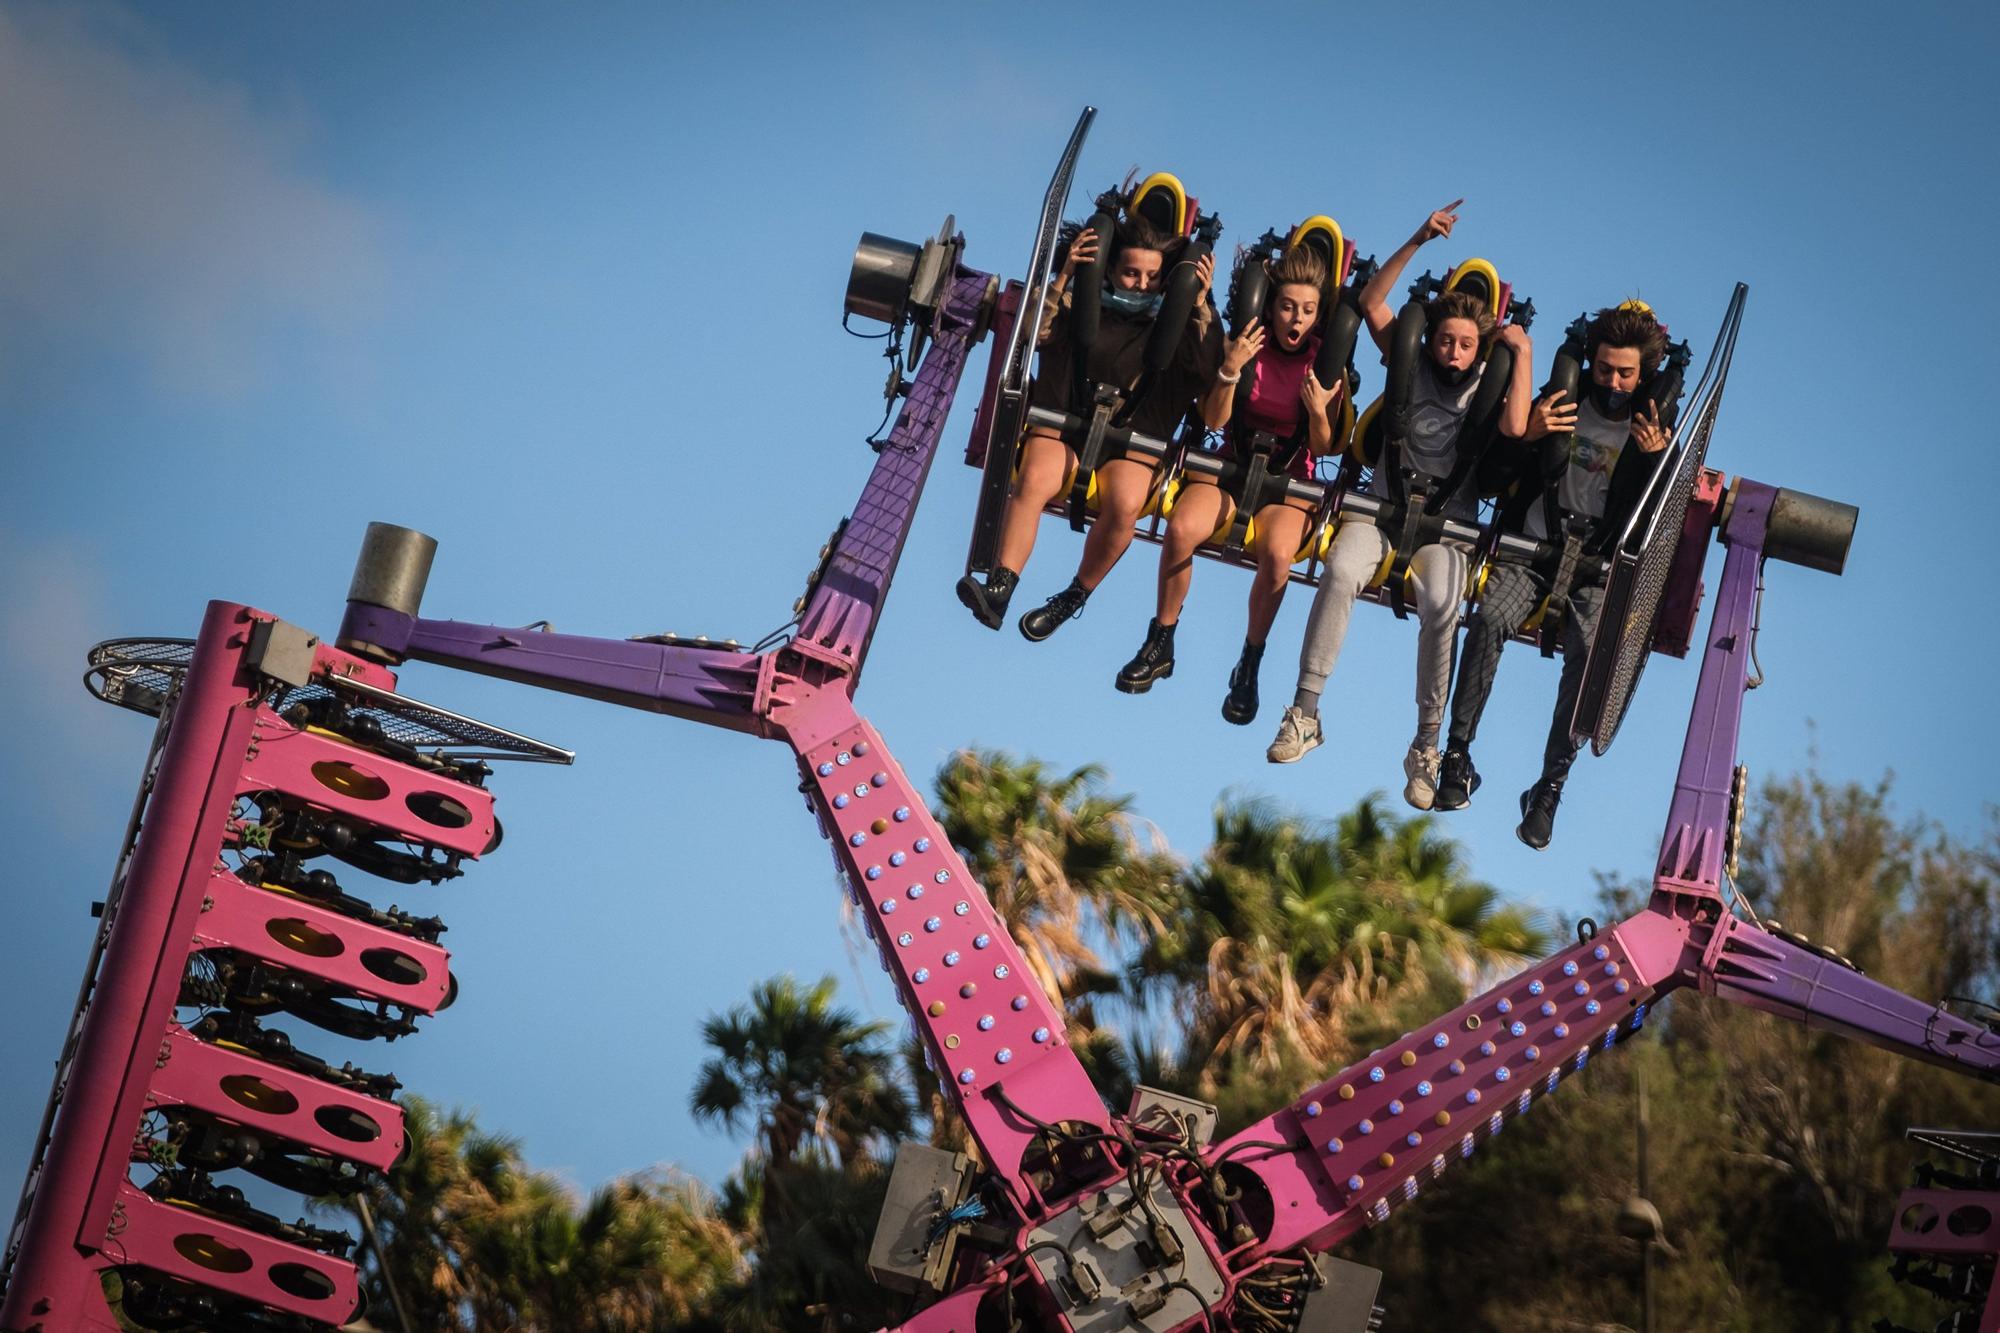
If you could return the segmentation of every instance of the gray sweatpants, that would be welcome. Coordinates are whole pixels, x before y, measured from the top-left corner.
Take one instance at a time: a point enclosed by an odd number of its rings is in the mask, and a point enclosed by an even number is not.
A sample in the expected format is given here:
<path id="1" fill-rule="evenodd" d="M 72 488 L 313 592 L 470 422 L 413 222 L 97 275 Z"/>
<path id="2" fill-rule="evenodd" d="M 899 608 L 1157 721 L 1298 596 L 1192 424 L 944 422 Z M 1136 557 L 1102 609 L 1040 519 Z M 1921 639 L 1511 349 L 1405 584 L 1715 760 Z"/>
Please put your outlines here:
<path id="1" fill-rule="evenodd" d="M 1490 695 L 1502 648 L 1550 590 L 1550 581 L 1529 567 L 1498 560 L 1490 568 L 1479 605 L 1467 629 L 1466 644 L 1451 707 L 1450 744 L 1469 750 Z M 1569 738 L 1569 727 L 1602 603 L 1603 585 L 1593 583 L 1571 589 L 1562 630 L 1563 665 L 1543 761 L 1542 779 L 1559 782 L 1565 778 L 1578 748 Z"/>
<path id="2" fill-rule="evenodd" d="M 1410 562 L 1411 584 L 1420 623 L 1416 671 L 1417 736 L 1426 743 L 1435 744 L 1450 690 L 1458 612 L 1464 597 L 1469 554 L 1451 545 L 1433 544 L 1419 549 Z M 1320 576 L 1301 651 L 1299 688 L 1322 693 L 1342 649 L 1354 601 L 1374 577 L 1391 548 L 1390 539 L 1373 525 L 1349 520 L 1341 525 Z"/>

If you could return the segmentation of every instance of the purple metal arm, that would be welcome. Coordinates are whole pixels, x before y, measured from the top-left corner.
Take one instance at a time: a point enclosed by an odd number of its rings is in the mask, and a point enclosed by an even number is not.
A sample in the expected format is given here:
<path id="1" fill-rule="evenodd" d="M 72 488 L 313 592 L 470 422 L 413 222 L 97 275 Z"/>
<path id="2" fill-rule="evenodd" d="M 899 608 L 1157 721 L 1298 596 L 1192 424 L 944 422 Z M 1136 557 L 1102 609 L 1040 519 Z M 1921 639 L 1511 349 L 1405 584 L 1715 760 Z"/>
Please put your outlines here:
<path id="1" fill-rule="evenodd" d="M 964 368 L 991 279 L 962 269 L 934 319 L 931 344 L 896 423 L 806 602 L 796 638 L 765 654 L 679 643 L 604 639 L 422 618 L 350 601 L 341 640 L 367 642 L 393 657 L 426 661 L 781 740 L 794 749 L 823 833 L 834 839 L 841 873 L 941 1082 L 960 1106 L 983 1157 L 1002 1178 L 1023 1217 L 1048 1211 L 1021 1165 L 1038 1135 L 1035 1120 L 1105 1129 L 1110 1117 L 1067 1042 L 1063 1017 L 1036 980 L 1021 952 L 877 733 L 853 709 L 851 697 Z"/>

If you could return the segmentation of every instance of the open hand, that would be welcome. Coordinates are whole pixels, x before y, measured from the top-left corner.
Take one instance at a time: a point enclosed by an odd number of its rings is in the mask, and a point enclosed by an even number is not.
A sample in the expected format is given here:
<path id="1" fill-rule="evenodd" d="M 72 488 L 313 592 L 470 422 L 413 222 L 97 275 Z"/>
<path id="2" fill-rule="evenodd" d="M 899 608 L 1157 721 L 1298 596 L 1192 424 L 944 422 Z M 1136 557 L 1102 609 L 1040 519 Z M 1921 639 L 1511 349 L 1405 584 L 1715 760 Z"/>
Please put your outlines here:
<path id="1" fill-rule="evenodd" d="M 1559 390 L 1546 395 L 1532 406 L 1525 438 L 1529 440 L 1539 439 L 1552 434 L 1570 432 L 1575 429 L 1578 408 L 1575 403 L 1566 401 L 1567 393 Z"/>
<path id="2" fill-rule="evenodd" d="M 1322 385 L 1314 371 L 1309 369 L 1301 385 L 1300 397 L 1308 411 L 1319 416 L 1325 416 L 1338 395 L 1336 389 Z"/>
<path id="3" fill-rule="evenodd" d="M 1260 321 L 1254 318 L 1248 321 L 1236 337 L 1227 340 L 1222 361 L 1222 373 L 1232 375 L 1239 374 L 1262 348 L 1266 335 Z"/>

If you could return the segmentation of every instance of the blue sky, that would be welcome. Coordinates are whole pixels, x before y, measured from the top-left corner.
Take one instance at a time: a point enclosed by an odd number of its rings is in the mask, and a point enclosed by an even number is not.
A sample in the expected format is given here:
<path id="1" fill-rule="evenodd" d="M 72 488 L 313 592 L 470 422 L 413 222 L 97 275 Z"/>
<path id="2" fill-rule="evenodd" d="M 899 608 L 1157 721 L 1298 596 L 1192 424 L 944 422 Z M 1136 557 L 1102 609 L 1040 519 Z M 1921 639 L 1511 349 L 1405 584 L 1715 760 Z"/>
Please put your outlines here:
<path id="1" fill-rule="evenodd" d="M 1631 11 L 1392 5 L 1095 10 L 1038 6 L 13 6 L 0 9 L 0 581 L 8 687 L 0 696 L 0 833 L 16 860 L 0 962 L 0 1189 L 19 1179 L 148 735 L 144 721 L 91 701 L 77 685 L 85 648 L 115 634 L 191 634 L 209 597 L 235 598 L 331 633 L 364 523 L 398 521 L 441 540 L 427 613 L 617 636 L 660 630 L 754 639 L 783 621 L 820 545 L 865 479 L 881 378 L 878 346 L 842 337 L 838 313 L 852 244 L 863 229 L 919 240 L 955 213 L 971 265 L 1016 274 L 1053 159 L 1082 103 L 1100 106 L 1073 208 L 1133 167 L 1175 169 L 1239 240 L 1328 211 L 1367 254 L 1385 255 L 1436 205 L 1465 196 L 1460 231 L 1416 267 L 1483 253 L 1542 311 L 1539 371 L 1576 311 L 1639 294 L 1702 352 L 1735 280 L 1752 290 L 1713 464 L 1862 506 L 1845 578 L 1772 565 L 1742 752 L 1757 777 L 1816 762 L 1835 780 L 1896 777 L 1900 805 L 1966 837 L 1987 829 L 1996 728 L 1980 679 L 1996 648 L 1982 586 L 1995 470 L 1981 302 L 1995 200 L 1995 21 L 1976 6 L 1675 7 L 1635 32 Z M 776 971 L 839 975 L 847 1003 L 881 1018 L 897 1011 L 871 964 L 843 944 L 830 869 L 780 746 L 418 665 L 406 691 L 576 748 L 576 767 L 507 769 L 495 781 L 510 838 L 491 862 L 419 902 L 447 919 L 463 998 L 414 1040 L 349 1055 L 481 1116 L 582 1186 L 662 1162 L 720 1181 L 743 1145 L 688 1120 L 701 1020 Z M 976 476 L 958 464 L 971 398 L 955 413 L 859 698 L 914 776 L 970 743 L 1108 769 L 1177 850 L 1199 852 L 1216 795 L 1228 789 L 1330 814 L 1395 783 L 1410 724 L 1413 626 L 1364 610 L 1326 697 L 1336 742 L 1286 770 L 1262 761 L 1307 609 L 1296 592 L 1281 616 L 1264 676 L 1268 717 L 1241 731 L 1216 715 L 1242 629 L 1243 576 L 1200 568 L 1173 678 L 1139 700 L 1109 688 L 1150 614 L 1153 551 L 1137 547 L 1076 624 L 1043 646 L 978 629 L 953 600 Z M 1488 786 L 1451 824 L 1482 878 L 1555 912 L 1588 910 L 1596 872 L 1646 872 L 1668 799 L 1696 663 L 1657 659 L 1617 748 L 1581 765 L 1549 852 L 1529 854 L 1510 834 L 1555 689 L 1553 667 L 1518 649 L 1507 657 L 1477 755 Z M 1050 524 L 1024 581 L 1031 600 L 1066 581 L 1078 539 Z"/>

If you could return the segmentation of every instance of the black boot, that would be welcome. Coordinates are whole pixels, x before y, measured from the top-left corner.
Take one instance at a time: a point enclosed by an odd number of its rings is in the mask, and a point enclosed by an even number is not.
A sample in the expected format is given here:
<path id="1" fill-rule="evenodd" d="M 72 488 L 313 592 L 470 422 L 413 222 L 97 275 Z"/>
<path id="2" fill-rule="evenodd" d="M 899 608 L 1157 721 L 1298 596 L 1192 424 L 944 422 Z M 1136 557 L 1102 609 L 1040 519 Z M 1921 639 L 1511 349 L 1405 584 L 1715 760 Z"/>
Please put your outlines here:
<path id="1" fill-rule="evenodd" d="M 1253 644 L 1246 641 L 1239 659 L 1230 676 L 1228 693 L 1222 705 L 1222 716 L 1227 722 L 1238 725 L 1246 725 L 1255 719 L 1259 706 L 1258 678 L 1264 644 Z"/>
<path id="2" fill-rule="evenodd" d="M 1145 641 L 1133 658 L 1118 671 L 1114 684 L 1119 691 L 1131 694 L 1147 693 L 1154 681 L 1170 677 L 1174 671 L 1173 644 L 1175 625 L 1162 626 L 1156 619 L 1150 622 Z"/>
<path id="3" fill-rule="evenodd" d="M 1464 808 L 1468 805 L 1472 794 L 1477 791 L 1481 780 L 1465 747 L 1451 744 L 1443 753 L 1433 809 L 1439 811 L 1452 811 Z"/>
<path id="4" fill-rule="evenodd" d="M 1546 848 L 1552 837 L 1553 823 L 1563 788 L 1563 780 L 1543 778 L 1521 796 L 1522 819 L 1516 831 L 1521 841 L 1530 847 L 1539 850 Z"/>
<path id="5" fill-rule="evenodd" d="M 1045 640 L 1066 621 L 1079 615 L 1090 593 L 1075 579 L 1066 588 L 1051 597 L 1040 607 L 1024 614 L 1018 621 L 1018 626 L 1024 637 L 1033 642 Z"/>
<path id="6" fill-rule="evenodd" d="M 969 573 L 958 581 L 956 588 L 959 599 L 986 628 L 997 630 L 1003 622 L 1011 596 L 1018 582 L 1018 573 L 1003 567 L 996 567 L 988 575 L 983 586 Z"/>

